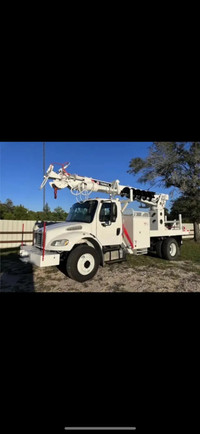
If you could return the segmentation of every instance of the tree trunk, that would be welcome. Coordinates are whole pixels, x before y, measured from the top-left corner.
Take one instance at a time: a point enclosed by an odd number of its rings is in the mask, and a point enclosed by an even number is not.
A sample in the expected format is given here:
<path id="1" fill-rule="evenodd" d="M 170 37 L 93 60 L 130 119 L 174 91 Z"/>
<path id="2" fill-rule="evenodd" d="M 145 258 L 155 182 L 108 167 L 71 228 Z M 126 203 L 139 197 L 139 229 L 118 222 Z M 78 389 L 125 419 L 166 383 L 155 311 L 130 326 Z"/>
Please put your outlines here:
<path id="1" fill-rule="evenodd" d="M 200 235 L 199 224 L 198 222 L 194 222 L 194 239 L 196 242 L 200 242 Z"/>

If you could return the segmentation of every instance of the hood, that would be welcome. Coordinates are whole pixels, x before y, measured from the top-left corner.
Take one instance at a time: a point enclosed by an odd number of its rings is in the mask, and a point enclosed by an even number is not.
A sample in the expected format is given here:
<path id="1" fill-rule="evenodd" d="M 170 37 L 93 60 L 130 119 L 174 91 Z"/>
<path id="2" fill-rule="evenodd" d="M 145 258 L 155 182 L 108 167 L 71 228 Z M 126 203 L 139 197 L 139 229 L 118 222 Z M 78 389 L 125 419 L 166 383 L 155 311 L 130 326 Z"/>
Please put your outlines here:
<path id="1" fill-rule="evenodd" d="M 82 224 L 78 222 L 60 222 L 62 223 L 51 224 L 53 225 L 46 226 L 46 231 L 50 231 L 56 229 L 62 228 L 70 231 L 71 230 L 78 230 L 82 229 Z"/>

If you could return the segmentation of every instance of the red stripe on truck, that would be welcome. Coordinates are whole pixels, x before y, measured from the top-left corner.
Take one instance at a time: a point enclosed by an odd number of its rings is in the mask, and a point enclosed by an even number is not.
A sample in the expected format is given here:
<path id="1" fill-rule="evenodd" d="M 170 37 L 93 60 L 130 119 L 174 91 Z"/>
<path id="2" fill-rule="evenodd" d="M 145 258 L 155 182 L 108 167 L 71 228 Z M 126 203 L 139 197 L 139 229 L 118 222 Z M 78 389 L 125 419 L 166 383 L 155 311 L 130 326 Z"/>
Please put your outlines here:
<path id="1" fill-rule="evenodd" d="M 132 248 L 134 249 L 134 246 L 132 241 L 124 225 L 124 223 L 122 227 L 123 229 L 123 233 L 124 233 Z"/>

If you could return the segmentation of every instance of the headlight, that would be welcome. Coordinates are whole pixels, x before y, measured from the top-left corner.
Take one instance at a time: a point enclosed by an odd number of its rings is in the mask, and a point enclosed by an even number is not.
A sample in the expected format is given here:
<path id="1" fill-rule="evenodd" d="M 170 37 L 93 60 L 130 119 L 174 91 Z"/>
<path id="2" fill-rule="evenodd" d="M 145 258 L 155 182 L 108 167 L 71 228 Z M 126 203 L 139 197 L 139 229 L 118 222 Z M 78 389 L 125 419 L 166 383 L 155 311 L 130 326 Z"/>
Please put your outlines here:
<path id="1" fill-rule="evenodd" d="M 63 246 L 68 244 L 69 242 L 69 240 L 64 239 L 62 240 L 57 240 L 52 242 L 51 245 L 54 246 Z"/>

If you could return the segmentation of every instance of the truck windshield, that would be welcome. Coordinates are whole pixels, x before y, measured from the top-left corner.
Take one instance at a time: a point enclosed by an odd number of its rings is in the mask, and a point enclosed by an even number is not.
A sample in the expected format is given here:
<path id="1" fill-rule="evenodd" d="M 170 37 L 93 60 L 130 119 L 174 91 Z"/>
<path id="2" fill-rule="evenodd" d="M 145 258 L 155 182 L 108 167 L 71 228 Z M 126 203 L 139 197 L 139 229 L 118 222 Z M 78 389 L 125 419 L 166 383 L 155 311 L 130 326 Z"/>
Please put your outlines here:
<path id="1" fill-rule="evenodd" d="M 82 203 L 77 203 L 73 205 L 70 209 L 69 213 L 66 220 L 68 222 L 80 222 L 91 223 L 93 220 L 97 205 L 97 201 L 95 200 L 89 200 L 91 201 L 86 201 Z"/>

